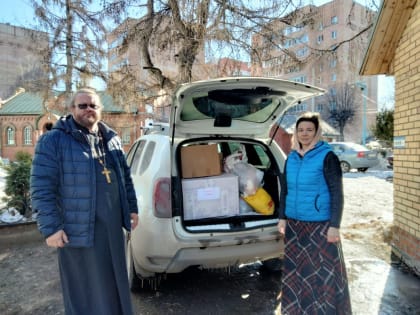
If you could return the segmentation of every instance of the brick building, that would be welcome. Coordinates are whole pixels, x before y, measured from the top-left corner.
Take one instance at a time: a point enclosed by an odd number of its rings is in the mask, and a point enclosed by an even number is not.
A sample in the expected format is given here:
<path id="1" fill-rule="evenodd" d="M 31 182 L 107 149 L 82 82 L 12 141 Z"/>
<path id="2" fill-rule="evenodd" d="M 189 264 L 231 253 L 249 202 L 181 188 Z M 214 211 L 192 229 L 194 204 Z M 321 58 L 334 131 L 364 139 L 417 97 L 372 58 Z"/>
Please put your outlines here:
<path id="1" fill-rule="evenodd" d="M 380 74 L 393 75 L 395 79 L 394 145 L 394 226 L 392 244 L 392 251 L 420 275 L 420 135 L 420 48 L 419 44 L 420 40 L 420 4 L 417 0 L 398 1 L 384 0 L 375 27 L 360 73 L 367 76 Z"/>
<path id="2" fill-rule="evenodd" d="M 252 75 L 259 75 L 275 77 L 318 86 L 327 90 L 332 95 L 340 93 L 345 86 L 354 89 L 354 100 L 356 111 L 354 119 L 344 130 L 345 141 L 350 141 L 361 143 L 365 142 L 369 135 L 371 126 L 375 123 L 377 108 L 377 88 L 378 82 L 377 77 L 362 78 L 358 73 L 369 39 L 368 25 L 373 22 L 375 13 L 364 6 L 354 1 L 342 0 L 333 0 L 320 6 L 310 5 L 300 8 L 281 19 L 292 22 L 294 26 L 280 20 L 267 27 L 270 36 L 262 37 L 257 35 L 253 37 L 253 45 L 256 51 L 261 51 L 261 55 L 252 57 Z M 334 106 L 328 98 L 321 96 L 299 104 L 290 111 L 296 115 L 306 111 L 315 111 L 320 113 L 325 120 L 329 119 L 328 106 Z"/>
<path id="3" fill-rule="evenodd" d="M 46 73 L 42 69 L 43 56 L 40 52 L 48 47 L 48 37 L 46 33 L 36 31 L 7 24 L 0 23 L 0 98 L 4 99 L 13 94 L 18 87 L 23 85 L 30 86 L 39 86 L 42 78 L 46 78 Z"/>
<path id="4" fill-rule="evenodd" d="M 41 95 L 34 93 L 26 92 L 21 88 L 16 94 L 1 103 L 0 114 L 0 157 L 14 161 L 16 152 L 21 151 L 29 153 L 33 155 L 36 142 L 43 133 L 47 132 L 60 116 L 66 114 L 65 105 L 65 100 L 61 100 L 59 95 L 52 100 L 45 103 Z M 138 112 L 138 108 L 132 107 L 122 107 L 115 105 L 110 95 L 103 92 L 98 92 L 104 107 L 101 119 L 118 132 L 122 140 L 124 148 L 127 151 L 136 138 L 141 135 L 140 124 L 148 116 Z"/>

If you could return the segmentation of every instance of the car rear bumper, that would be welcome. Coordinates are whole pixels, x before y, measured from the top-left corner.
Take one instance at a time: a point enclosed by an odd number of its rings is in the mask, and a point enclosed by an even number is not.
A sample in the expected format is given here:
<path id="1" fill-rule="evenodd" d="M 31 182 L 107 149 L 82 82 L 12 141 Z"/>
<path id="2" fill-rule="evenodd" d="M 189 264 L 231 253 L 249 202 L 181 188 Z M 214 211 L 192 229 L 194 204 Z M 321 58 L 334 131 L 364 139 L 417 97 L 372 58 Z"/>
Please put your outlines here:
<path id="1" fill-rule="evenodd" d="M 352 163 L 351 167 L 356 169 L 361 168 L 370 168 L 376 166 L 379 162 L 379 160 L 377 159 L 373 160 L 368 160 L 356 161 L 353 163 Z"/>
<path id="2" fill-rule="evenodd" d="M 178 273 L 191 266 L 199 266 L 205 269 L 221 268 L 255 262 L 259 260 L 262 261 L 273 258 L 279 258 L 283 257 L 284 249 L 284 242 L 280 239 L 268 241 L 217 247 L 187 248 L 182 248 L 177 251 L 174 256 L 169 257 L 155 256 L 146 257 L 141 263 L 141 268 L 145 270 L 157 273 Z"/>

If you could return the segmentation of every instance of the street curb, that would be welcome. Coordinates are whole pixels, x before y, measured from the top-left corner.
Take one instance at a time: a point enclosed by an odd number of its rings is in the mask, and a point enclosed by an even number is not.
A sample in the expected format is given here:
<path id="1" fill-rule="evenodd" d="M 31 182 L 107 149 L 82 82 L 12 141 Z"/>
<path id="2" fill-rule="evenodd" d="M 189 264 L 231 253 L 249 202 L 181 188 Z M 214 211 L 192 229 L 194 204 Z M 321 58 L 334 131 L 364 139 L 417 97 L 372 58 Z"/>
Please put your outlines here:
<path id="1" fill-rule="evenodd" d="M 8 248 L 12 245 L 21 244 L 27 244 L 32 242 L 36 242 L 43 241 L 43 238 L 38 229 L 36 221 L 30 221 L 30 222 L 7 224 L 0 225 L 0 250 Z"/>

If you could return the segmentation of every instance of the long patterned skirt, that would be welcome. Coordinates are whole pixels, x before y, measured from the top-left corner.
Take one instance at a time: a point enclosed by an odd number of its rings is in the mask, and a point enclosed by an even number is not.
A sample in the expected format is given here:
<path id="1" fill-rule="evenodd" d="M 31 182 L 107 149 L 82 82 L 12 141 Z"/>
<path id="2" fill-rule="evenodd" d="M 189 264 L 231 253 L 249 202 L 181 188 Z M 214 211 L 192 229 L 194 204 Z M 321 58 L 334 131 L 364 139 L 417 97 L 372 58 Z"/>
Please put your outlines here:
<path id="1" fill-rule="evenodd" d="M 282 315 L 323 314 L 340 314 L 347 315 L 352 313 L 348 287 L 348 283 L 341 243 L 327 243 L 328 222 L 307 222 L 288 220 L 285 235 L 285 254 L 282 281 L 281 310 Z"/>

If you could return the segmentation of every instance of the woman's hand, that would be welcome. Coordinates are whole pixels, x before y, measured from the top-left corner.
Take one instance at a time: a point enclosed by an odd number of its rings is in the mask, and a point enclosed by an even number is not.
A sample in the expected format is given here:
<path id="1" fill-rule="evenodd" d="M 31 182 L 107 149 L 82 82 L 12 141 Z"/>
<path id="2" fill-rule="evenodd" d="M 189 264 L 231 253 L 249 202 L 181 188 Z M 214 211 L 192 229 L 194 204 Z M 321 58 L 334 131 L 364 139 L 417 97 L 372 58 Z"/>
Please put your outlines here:
<path id="1" fill-rule="evenodd" d="M 287 220 L 281 219 L 280 219 L 278 223 L 278 229 L 279 233 L 283 236 L 285 235 L 286 221 Z"/>
<path id="2" fill-rule="evenodd" d="M 340 233 L 338 228 L 330 227 L 329 228 L 327 232 L 327 241 L 331 243 L 335 243 L 340 241 Z"/>

